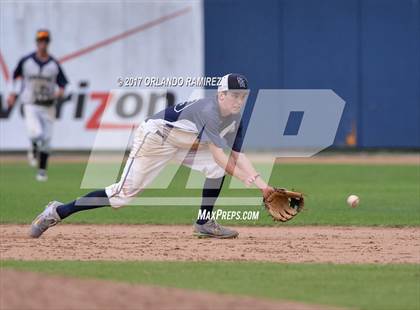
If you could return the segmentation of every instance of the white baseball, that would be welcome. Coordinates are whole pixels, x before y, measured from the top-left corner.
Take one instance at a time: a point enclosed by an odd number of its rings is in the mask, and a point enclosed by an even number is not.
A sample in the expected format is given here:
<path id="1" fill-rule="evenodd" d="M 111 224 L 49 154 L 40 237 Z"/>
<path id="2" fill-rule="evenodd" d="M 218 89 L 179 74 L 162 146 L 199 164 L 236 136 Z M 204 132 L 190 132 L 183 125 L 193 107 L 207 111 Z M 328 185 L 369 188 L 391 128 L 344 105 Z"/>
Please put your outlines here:
<path id="1" fill-rule="evenodd" d="M 360 201 L 359 197 L 356 195 L 350 195 L 347 199 L 347 203 L 350 207 L 355 208 L 359 205 L 359 201 Z"/>

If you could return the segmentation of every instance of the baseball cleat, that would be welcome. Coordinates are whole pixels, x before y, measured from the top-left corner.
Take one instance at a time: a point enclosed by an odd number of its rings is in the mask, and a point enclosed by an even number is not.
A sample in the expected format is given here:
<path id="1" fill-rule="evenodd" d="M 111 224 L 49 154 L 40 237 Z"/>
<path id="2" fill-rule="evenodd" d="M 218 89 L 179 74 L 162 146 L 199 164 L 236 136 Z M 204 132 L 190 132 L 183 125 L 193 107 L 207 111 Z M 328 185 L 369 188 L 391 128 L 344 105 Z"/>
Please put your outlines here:
<path id="1" fill-rule="evenodd" d="M 193 227 L 194 229 L 194 235 L 200 238 L 214 238 L 227 239 L 234 238 L 238 237 L 239 233 L 238 232 L 228 228 L 224 227 L 219 224 L 214 220 L 209 220 L 204 224 L 200 225 L 196 223 L 195 223 Z"/>
<path id="2" fill-rule="evenodd" d="M 45 170 L 41 169 L 40 169 L 37 174 L 36 176 L 36 180 L 40 182 L 44 182 L 48 180 L 48 176 Z"/>
<path id="3" fill-rule="evenodd" d="M 30 236 L 33 238 L 37 238 L 41 236 L 48 228 L 54 226 L 62 220 L 57 213 L 56 208 L 63 204 L 56 201 L 52 201 L 46 206 L 44 211 L 35 218 L 31 225 Z"/>
<path id="4" fill-rule="evenodd" d="M 29 165 L 29 166 L 34 167 L 38 166 L 37 165 L 37 160 L 34 155 L 32 151 L 30 150 L 29 152 L 28 150 L 27 157 Z"/>

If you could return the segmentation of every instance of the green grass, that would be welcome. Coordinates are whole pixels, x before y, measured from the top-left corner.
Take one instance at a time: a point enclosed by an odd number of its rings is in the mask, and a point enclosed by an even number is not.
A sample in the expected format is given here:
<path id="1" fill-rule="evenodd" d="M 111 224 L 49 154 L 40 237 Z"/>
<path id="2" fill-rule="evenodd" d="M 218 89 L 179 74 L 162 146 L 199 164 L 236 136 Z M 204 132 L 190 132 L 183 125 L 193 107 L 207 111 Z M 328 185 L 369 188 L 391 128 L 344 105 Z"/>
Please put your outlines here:
<path id="1" fill-rule="evenodd" d="M 94 261 L 86 262 L 66 261 L 54 262 L 12 261 L 2 261 L 2 267 L 64 275 L 76 277 L 105 279 L 133 283 L 140 283 L 164 286 L 252 296 L 275 299 L 283 299 L 322 304 L 373 310 L 396 309 L 420 309 L 420 274 L 419 265 L 341 265 L 319 264 L 287 264 L 252 262 L 98 262 Z"/>
<path id="2" fill-rule="evenodd" d="M 273 223 L 261 206 L 222 206 L 222 210 L 260 210 L 260 219 L 256 221 L 220 221 L 230 225 L 347 225 L 420 226 L 419 188 L 420 166 L 416 165 L 399 166 L 395 165 L 312 165 L 288 164 L 276 166 L 270 183 L 274 185 L 302 190 L 307 194 L 307 209 L 294 220 L 286 224 Z M 34 180 L 34 170 L 23 164 L 2 164 L 0 169 L 0 223 L 28 223 L 39 213 L 47 202 L 54 199 L 66 202 L 80 196 L 89 191 L 79 189 L 86 164 L 51 164 L 48 183 L 39 183 Z M 119 223 L 142 224 L 148 223 L 161 224 L 191 224 L 197 215 L 198 206 L 129 206 L 118 210 L 103 208 L 80 213 L 66 219 L 66 223 L 93 223 L 102 224 Z M 200 190 L 185 190 L 184 185 L 189 170 L 181 169 L 171 187 L 165 190 L 146 190 L 143 195 L 168 197 L 175 196 L 200 196 Z M 259 195 L 257 190 L 233 190 L 223 189 L 222 197 Z M 360 208 L 352 209 L 345 204 L 346 197 L 353 192 L 361 197 Z"/>
<path id="3" fill-rule="evenodd" d="M 286 299 L 312 303 L 367 309 L 420 309 L 420 265 L 342 265 L 320 264 L 287 264 L 252 262 L 92 262 L 62 261 L 44 262 L 22 261 L 1 261 L 1 267 L 46 272 L 70 276 L 106 279 L 134 283 L 140 283 L 278 299 Z M 260 220 L 254 222 L 240 221 L 220 221 L 230 225 L 301 225 L 420 226 L 420 208 L 419 204 L 420 178 L 420 166 L 373 165 L 311 165 L 290 164 L 276 166 L 270 184 L 301 190 L 307 194 L 307 210 L 290 223 L 285 224 L 273 223 L 260 206 L 242 206 L 222 207 L 223 210 L 261 210 Z M 39 183 L 34 180 L 34 171 L 24 164 L 1 164 L 0 169 L 0 223 L 29 223 L 49 200 L 69 201 L 89 191 L 79 189 L 86 164 L 51 164 L 48 183 Z M 65 221 L 69 223 L 122 224 L 191 224 L 197 214 L 197 206 L 130 206 L 119 210 L 104 208 L 76 214 Z M 184 190 L 188 169 L 181 169 L 171 187 L 165 190 L 148 190 L 143 195 L 168 197 L 175 196 L 200 196 L 200 190 Z M 258 195 L 257 190 L 229 190 L 224 188 L 222 197 Z M 361 197 L 360 208 L 352 209 L 346 206 L 345 199 L 351 192 Z"/>

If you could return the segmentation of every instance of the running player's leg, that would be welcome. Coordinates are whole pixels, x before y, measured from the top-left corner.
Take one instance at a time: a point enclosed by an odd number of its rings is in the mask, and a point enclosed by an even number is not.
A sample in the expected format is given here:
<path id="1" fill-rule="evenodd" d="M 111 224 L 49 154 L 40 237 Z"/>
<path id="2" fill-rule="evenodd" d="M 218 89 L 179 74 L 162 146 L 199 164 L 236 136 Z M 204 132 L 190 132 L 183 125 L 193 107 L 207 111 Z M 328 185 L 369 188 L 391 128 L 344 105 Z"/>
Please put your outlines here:
<path id="1" fill-rule="evenodd" d="M 52 135 L 53 128 L 53 124 L 55 117 L 55 107 L 39 107 L 38 117 L 39 117 L 41 123 L 42 133 L 38 144 L 39 154 L 38 169 L 37 180 L 47 180 L 47 172 L 46 174 L 47 168 L 48 160 L 50 153 L 50 146 Z"/>
<path id="2" fill-rule="evenodd" d="M 37 142 L 31 140 L 31 149 L 27 152 L 29 152 L 29 156 L 30 164 L 33 168 L 34 167 L 36 166 L 38 161 L 39 155 L 38 145 Z"/>
<path id="3" fill-rule="evenodd" d="M 23 107 L 26 127 L 27 131 L 30 141 L 31 147 L 28 151 L 28 161 L 31 166 L 36 166 L 39 156 L 38 149 L 38 145 L 41 139 L 42 133 L 42 124 L 40 119 L 37 115 L 38 110 L 36 106 L 29 104 L 24 104 Z"/>

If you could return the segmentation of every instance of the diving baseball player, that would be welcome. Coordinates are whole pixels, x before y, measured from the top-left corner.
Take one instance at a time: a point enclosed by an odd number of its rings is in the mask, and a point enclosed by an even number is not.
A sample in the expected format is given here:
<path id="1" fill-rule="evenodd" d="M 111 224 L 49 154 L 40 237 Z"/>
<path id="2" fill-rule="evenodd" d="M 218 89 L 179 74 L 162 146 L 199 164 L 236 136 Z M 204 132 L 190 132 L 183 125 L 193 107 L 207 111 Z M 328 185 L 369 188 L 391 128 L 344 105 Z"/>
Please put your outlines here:
<path id="1" fill-rule="evenodd" d="M 31 143 L 31 148 L 28 152 L 28 159 L 31 166 L 38 166 L 38 172 L 36 178 L 39 182 L 48 180 L 47 173 L 47 163 L 50 151 L 50 142 L 52 134 L 52 127 L 55 116 L 55 101 L 63 96 L 65 87 L 68 82 L 59 64 L 48 52 L 48 46 L 51 38 L 48 30 L 39 30 L 36 34 L 36 40 L 37 50 L 21 59 L 13 73 L 13 88 L 8 98 L 8 105 L 11 106 L 15 103 L 18 96 L 23 106 L 26 126 Z"/>
<path id="2" fill-rule="evenodd" d="M 136 130 L 133 144 L 120 181 L 101 190 L 94 191 L 81 198 L 65 204 L 55 201 L 50 202 L 42 213 L 36 217 L 31 226 L 30 235 L 35 238 L 39 237 L 50 227 L 55 225 L 73 213 L 94 208 L 109 206 L 116 208 L 122 207 L 148 186 L 160 172 L 170 160 L 175 160 L 204 174 L 206 178 L 202 196 L 202 211 L 211 213 L 222 186 L 225 174 L 230 174 L 242 181 L 248 186 L 255 185 L 261 190 L 264 198 L 274 190 L 259 175 L 245 154 L 241 153 L 241 146 L 243 138 L 243 131 L 240 112 L 248 96 L 248 82 L 244 76 L 237 74 L 228 74 L 222 78 L 217 94 L 214 98 L 206 98 L 177 104 L 159 112 L 143 122 Z M 194 234 L 200 237 L 233 238 L 238 237 L 238 232 L 222 226 L 212 219 L 199 219 L 194 225 Z M 231 155 L 227 156 L 223 150 L 232 149 Z"/>

